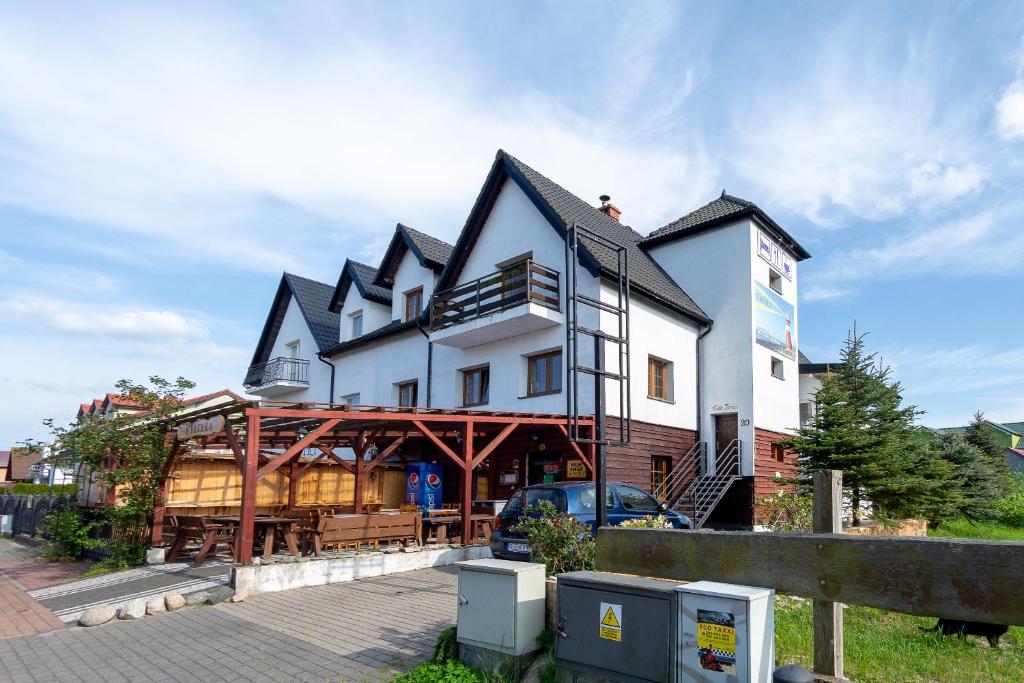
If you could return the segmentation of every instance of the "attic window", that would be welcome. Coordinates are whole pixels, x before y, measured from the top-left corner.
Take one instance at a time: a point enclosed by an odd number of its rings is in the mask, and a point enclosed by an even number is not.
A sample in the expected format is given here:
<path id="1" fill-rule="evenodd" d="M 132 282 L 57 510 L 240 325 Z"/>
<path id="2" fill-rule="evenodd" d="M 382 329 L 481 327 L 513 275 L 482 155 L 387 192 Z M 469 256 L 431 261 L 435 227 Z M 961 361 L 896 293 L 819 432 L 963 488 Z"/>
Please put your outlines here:
<path id="1" fill-rule="evenodd" d="M 782 292 L 783 283 L 781 274 L 770 268 L 769 271 L 769 284 L 772 289 L 781 294 Z"/>
<path id="2" fill-rule="evenodd" d="M 771 359 L 771 375 L 777 379 L 784 380 L 784 365 L 782 360 L 773 356 Z"/>
<path id="3" fill-rule="evenodd" d="M 404 320 L 406 322 L 414 320 L 419 316 L 423 308 L 423 287 L 418 287 L 405 293 Z"/>
<path id="4" fill-rule="evenodd" d="M 363 313 L 361 310 L 355 312 L 350 316 L 351 322 L 351 338 L 355 338 L 361 336 L 363 333 Z"/>

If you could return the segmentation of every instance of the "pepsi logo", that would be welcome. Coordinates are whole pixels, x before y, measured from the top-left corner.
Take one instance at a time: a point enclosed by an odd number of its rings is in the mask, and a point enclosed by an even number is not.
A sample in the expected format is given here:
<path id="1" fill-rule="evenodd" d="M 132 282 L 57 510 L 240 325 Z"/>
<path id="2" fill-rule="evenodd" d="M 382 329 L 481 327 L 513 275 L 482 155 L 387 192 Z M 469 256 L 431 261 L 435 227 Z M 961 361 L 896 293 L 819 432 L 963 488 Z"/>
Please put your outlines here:
<path id="1" fill-rule="evenodd" d="M 416 488 L 419 484 L 419 474 L 414 472 L 409 474 L 408 481 L 409 486 Z"/>
<path id="2" fill-rule="evenodd" d="M 435 473 L 429 473 L 427 476 L 427 486 L 433 489 L 438 489 L 441 484 L 441 480 L 440 476 Z"/>

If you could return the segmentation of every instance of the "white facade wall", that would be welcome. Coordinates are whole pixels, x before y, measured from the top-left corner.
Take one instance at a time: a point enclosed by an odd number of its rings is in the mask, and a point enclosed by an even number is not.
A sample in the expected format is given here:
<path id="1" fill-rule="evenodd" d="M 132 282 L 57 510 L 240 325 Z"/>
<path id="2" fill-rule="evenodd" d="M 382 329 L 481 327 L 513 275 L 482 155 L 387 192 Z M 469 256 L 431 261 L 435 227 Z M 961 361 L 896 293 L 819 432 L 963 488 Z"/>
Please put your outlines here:
<path id="1" fill-rule="evenodd" d="M 407 249 L 399 264 L 394 277 L 392 307 L 390 320 L 404 320 L 405 306 L 405 294 L 410 291 L 419 287 L 423 289 L 423 305 L 427 305 L 433 292 L 438 275 L 430 269 L 421 266 L 414 253 Z"/>
<path id="2" fill-rule="evenodd" d="M 352 331 L 353 327 L 352 315 L 358 311 L 363 313 L 363 322 L 362 326 L 364 334 L 382 327 L 392 322 L 391 313 L 391 308 L 385 305 L 367 300 L 362 297 L 353 282 L 347 293 L 340 312 L 339 333 L 339 341 L 347 341 L 353 338 Z"/>
<path id="3" fill-rule="evenodd" d="M 416 329 L 378 340 L 328 359 L 335 365 L 335 391 L 334 402 L 340 402 L 341 397 L 359 393 L 359 403 L 366 405 L 398 405 L 397 383 L 415 380 L 419 381 L 418 400 L 420 406 L 425 406 L 426 388 L 427 346 L 426 338 Z"/>
<path id="4" fill-rule="evenodd" d="M 698 331 L 696 324 L 677 314 L 672 313 L 634 294 L 630 303 L 630 395 L 632 419 L 693 430 L 697 430 L 696 363 L 696 342 Z M 652 356 L 669 363 L 669 401 L 649 398 L 648 359 Z M 619 405 L 620 385 L 616 380 L 606 380 L 606 411 L 609 416 L 620 416 L 624 414 Z M 605 341 L 606 369 L 616 372 L 620 370 L 618 345 Z M 619 336 L 618 316 L 607 312 L 601 312 L 602 331 Z M 613 284 L 606 282 L 601 287 L 602 300 L 618 306 L 618 293 Z M 588 377 L 585 384 L 592 386 Z"/>
<path id="5" fill-rule="evenodd" d="M 309 385 L 289 392 L 275 395 L 267 400 L 297 402 L 325 402 L 329 399 L 330 368 L 319 360 L 315 354 L 320 350 L 294 297 L 290 297 L 284 317 L 268 358 L 289 357 L 290 351 L 287 344 L 298 339 L 300 343 L 299 357 L 309 361 L 308 375 Z"/>

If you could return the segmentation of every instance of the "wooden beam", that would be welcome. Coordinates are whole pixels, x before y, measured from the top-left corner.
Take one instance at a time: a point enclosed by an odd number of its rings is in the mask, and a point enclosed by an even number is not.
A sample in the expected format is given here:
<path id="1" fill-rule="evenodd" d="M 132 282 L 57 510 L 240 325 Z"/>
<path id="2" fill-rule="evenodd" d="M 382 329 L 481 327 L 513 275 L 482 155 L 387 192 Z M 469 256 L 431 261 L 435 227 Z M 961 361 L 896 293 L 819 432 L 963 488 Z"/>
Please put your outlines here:
<path id="1" fill-rule="evenodd" d="M 440 450 L 450 458 L 464 470 L 466 465 L 462 459 L 436 436 L 432 431 L 421 422 L 417 420 L 411 420 L 411 424 L 419 431 Z"/>
<path id="2" fill-rule="evenodd" d="M 1024 543 L 919 537 L 876 537 L 827 534 L 785 534 L 745 532 L 687 531 L 604 527 L 597 533 L 597 564 L 598 570 L 693 581 L 708 580 L 773 588 L 779 592 L 808 598 L 853 604 L 918 615 L 1024 626 L 1024 602 L 1020 597 L 1020 569 L 1024 564 Z"/>
<path id="3" fill-rule="evenodd" d="M 407 437 L 403 436 L 395 440 L 384 449 L 379 452 L 373 459 L 366 464 L 365 471 L 368 472 L 374 468 L 395 451 L 400 445 L 406 441 Z"/>
<path id="4" fill-rule="evenodd" d="M 541 417 L 530 414 L 493 415 L 485 412 L 450 413 L 398 412 L 345 410 L 251 407 L 246 409 L 246 415 L 254 415 L 265 417 L 312 419 L 328 419 L 395 422 L 441 422 L 461 424 L 469 417 L 475 422 L 483 424 L 507 424 L 511 423 L 539 425 L 551 425 L 564 424 L 566 416 L 555 414 Z M 580 416 L 579 421 L 583 426 L 593 424 L 593 418 Z"/>
<path id="5" fill-rule="evenodd" d="M 481 450 L 473 459 L 471 463 L 470 470 L 474 469 L 490 455 L 518 426 L 515 422 L 503 428 L 491 441 L 488 445 Z M 472 429 L 469 430 L 469 438 L 472 438 Z"/>
<path id="6" fill-rule="evenodd" d="M 287 509 L 290 510 L 294 509 L 297 497 L 297 489 L 298 475 L 297 468 L 298 464 L 297 459 L 294 459 L 289 462 L 288 483 Z"/>
<path id="7" fill-rule="evenodd" d="M 154 547 L 161 546 L 163 542 L 162 528 L 166 509 L 166 497 L 167 479 L 182 445 L 175 436 L 172 441 L 169 455 L 161 469 L 161 474 L 153 514 L 153 519 L 150 534 L 150 545 Z"/>
<path id="8" fill-rule="evenodd" d="M 247 441 L 245 467 L 243 474 L 243 479 L 239 529 L 236 539 L 236 559 L 240 564 L 251 564 L 254 538 L 255 503 L 258 478 L 258 456 L 260 432 L 260 421 L 258 416 L 249 416 L 246 433 Z"/>
<path id="9" fill-rule="evenodd" d="M 303 450 L 314 442 L 322 435 L 338 424 L 342 420 L 338 419 L 330 419 L 325 422 L 295 443 L 282 454 L 277 456 L 267 464 L 260 468 L 257 474 L 257 478 L 262 478 L 272 472 L 292 458 L 300 454 Z"/>
<path id="10" fill-rule="evenodd" d="M 815 599 L 813 603 L 814 645 L 813 653 L 814 673 L 839 678 L 844 678 L 843 603 Z M 813 533 L 842 534 L 842 506 L 843 492 L 841 471 L 832 470 L 813 473 Z"/>
<path id="11" fill-rule="evenodd" d="M 303 465 L 298 471 L 296 475 L 298 479 L 310 468 L 314 465 L 322 460 L 329 455 L 327 452 L 322 452 L 320 455 Z"/>
<path id="12" fill-rule="evenodd" d="M 466 427 L 463 439 L 463 480 L 462 503 L 462 541 L 465 546 L 475 541 L 471 523 L 473 491 L 474 433 L 472 422 L 466 422 Z"/>
<path id="13" fill-rule="evenodd" d="M 346 461 L 332 451 L 324 447 L 318 445 L 317 447 L 320 449 L 322 453 L 344 468 L 350 473 L 353 473 L 352 463 Z"/>
<path id="14" fill-rule="evenodd" d="M 557 427 L 560 432 L 566 437 L 567 442 L 576 455 L 584 464 L 588 471 L 593 471 L 593 463 L 583 452 L 577 443 L 569 440 L 569 436 L 568 431 L 564 424 L 558 424 Z"/>
<path id="15" fill-rule="evenodd" d="M 240 473 L 244 473 L 245 457 L 239 444 L 236 436 L 233 431 L 232 425 L 226 422 L 224 427 L 225 435 L 225 439 L 234 456 L 237 468 Z"/>

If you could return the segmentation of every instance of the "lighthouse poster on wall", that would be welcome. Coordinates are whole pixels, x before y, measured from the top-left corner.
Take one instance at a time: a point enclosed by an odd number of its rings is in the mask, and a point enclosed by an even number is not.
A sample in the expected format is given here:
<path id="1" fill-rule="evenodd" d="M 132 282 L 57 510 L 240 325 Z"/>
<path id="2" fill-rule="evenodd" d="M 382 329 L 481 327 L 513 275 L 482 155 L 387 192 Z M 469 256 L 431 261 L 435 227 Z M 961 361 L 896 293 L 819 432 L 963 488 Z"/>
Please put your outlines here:
<path id="1" fill-rule="evenodd" d="M 791 359 L 795 359 L 797 345 L 795 329 L 794 307 L 765 285 L 759 282 L 754 282 L 754 306 L 755 338 L 757 343 Z"/>

